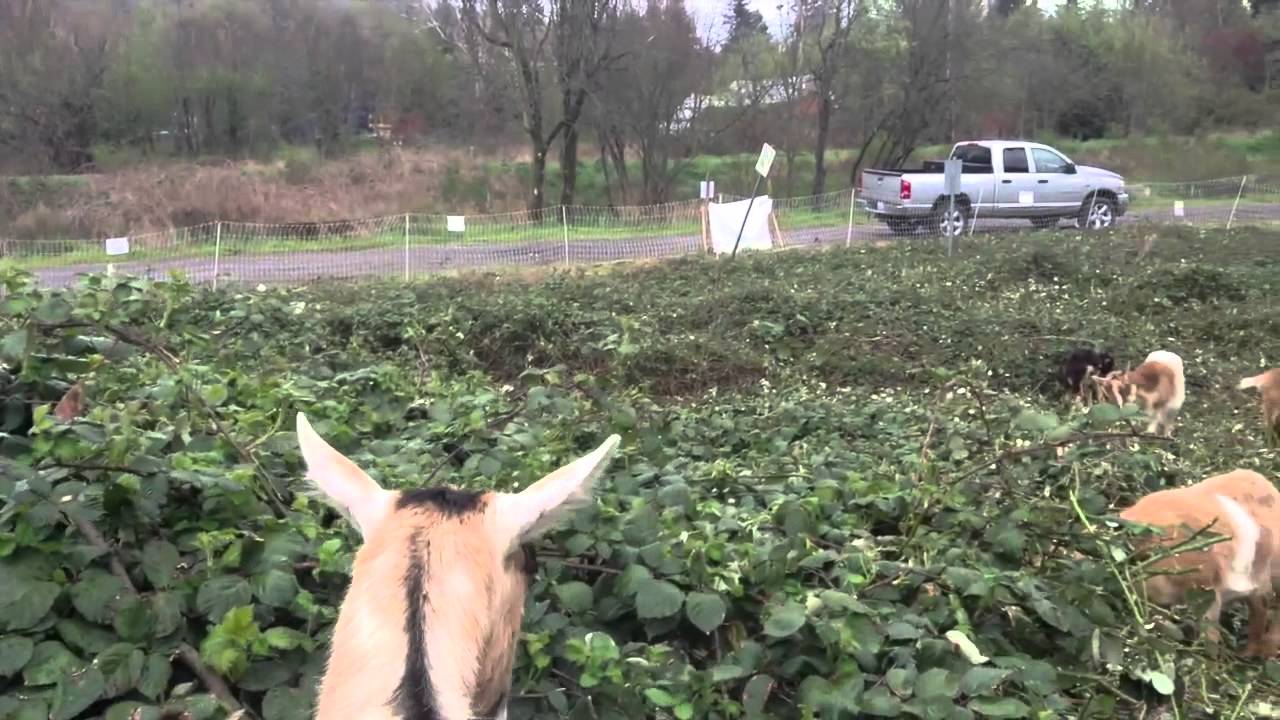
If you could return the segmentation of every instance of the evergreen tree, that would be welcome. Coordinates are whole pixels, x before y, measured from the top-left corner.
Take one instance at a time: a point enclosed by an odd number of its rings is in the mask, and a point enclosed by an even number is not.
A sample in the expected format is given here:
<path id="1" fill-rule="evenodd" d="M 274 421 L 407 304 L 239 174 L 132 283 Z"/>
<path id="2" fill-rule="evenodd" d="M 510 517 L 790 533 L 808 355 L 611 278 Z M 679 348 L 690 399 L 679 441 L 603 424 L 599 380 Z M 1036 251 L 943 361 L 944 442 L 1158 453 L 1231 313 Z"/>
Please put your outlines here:
<path id="1" fill-rule="evenodd" d="M 731 6 L 725 18 L 730 28 L 729 36 L 726 42 L 726 47 L 732 47 L 756 35 L 767 35 L 768 31 L 762 14 L 750 8 L 745 0 L 732 0 Z"/>

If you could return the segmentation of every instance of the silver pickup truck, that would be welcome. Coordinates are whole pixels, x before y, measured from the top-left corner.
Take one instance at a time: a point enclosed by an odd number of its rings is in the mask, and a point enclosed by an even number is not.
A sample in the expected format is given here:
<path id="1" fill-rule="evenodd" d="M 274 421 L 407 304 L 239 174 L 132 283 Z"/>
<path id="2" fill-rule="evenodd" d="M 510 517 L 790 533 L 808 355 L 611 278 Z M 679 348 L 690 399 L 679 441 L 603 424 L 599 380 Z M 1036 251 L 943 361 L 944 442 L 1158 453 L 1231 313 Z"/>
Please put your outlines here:
<path id="1" fill-rule="evenodd" d="M 953 211 L 946 195 L 942 161 L 926 161 L 922 170 L 891 170 L 869 169 L 862 172 L 861 202 L 868 212 L 883 222 L 896 234 L 910 234 L 922 230 L 958 236 L 966 231 L 968 224 L 976 218 L 1020 218 L 1029 220 L 1035 228 L 1055 228 L 1061 219 L 1072 219 L 1076 227 L 1102 229 L 1111 227 L 1128 209 L 1129 199 L 1122 176 L 1104 169 L 1076 165 L 1056 149 L 1039 143 L 1007 141 L 968 141 L 955 144 L 949 158 L 962 160 L 961 191 L 956 197 Z"/>

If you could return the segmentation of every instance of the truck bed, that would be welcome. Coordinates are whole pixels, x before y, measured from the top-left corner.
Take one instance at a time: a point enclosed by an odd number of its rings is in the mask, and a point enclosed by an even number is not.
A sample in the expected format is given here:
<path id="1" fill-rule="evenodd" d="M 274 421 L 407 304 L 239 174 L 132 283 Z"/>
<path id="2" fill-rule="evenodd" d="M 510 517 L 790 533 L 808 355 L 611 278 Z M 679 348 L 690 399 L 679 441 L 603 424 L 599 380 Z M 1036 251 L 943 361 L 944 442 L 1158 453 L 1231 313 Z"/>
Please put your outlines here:
<path id="1" fill-rule="evenodd" d="M 869 168 L 865 172 L 895 177 L 905 175 L 928 174 L 944 174 L 944 161 L 938 160 L 936 161 L 924 161 L 920 168 L 905 168 L 893 170 L 885 169 Z M 963 174 L 990 174 L 994 172 L 992 165 L 966 162 L 963 166 Z"/>

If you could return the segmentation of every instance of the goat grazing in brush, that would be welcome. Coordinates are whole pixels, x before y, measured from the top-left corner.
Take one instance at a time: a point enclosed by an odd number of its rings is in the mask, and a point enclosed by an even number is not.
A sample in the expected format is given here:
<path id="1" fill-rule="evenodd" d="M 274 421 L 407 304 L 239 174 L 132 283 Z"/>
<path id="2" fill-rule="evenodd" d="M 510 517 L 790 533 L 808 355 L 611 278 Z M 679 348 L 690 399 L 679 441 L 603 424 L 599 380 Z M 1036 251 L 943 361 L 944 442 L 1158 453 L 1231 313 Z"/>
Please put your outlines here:
<path id="1" fill-rule="evenodd" d="M 1185 400 L 1185 379 L 1183 361 L 1177 354 L 1168 351 L 1158 350 L 1150 353 L 1142 364 L 1132 370 L 1112 372 L 1104 377 L 1093 379 L 1102 389 L 1103 395 L 1119 406 L 1134 401 L 1145 410 L 1149 418 L 1148 433 L 1156 432 L 1171 437 L 1175 420 Z"/>
<path id="2" fill-rule="evenodd" d="M 571 510 L 590 503 L 593 482 L 604 472 L 621 439 L 615 434 L 590 453 L 560 468 L 519 493 L 477 492 L 441 487 L 395 491 L 384 489 L 350 460 L 327 444 L 300 413 L 297 418 L 297 434 L 309 479 L 354 521 L 364 540 L 355 557 L 351 583 L 340 608 L 318 700 L 317 720 L 367 719 L 460 720 L 475 718 L 505 720 L 526 593 L 535 569 L 533 551 L 525 545 L 562 521 Z"/>
<path id="3" fill-rule="evenodd" d="M 1239 389 L 1257 388 L 1261 394 L 1261 405 L 1265 431 L 1270 443 L 1275 446 L 1280 446 L 1280 368 L 1274 368 L 1258 375 L 1242 379 L 1239 384 Z"/>
<path id="4" fill-rule="evenodd" d="M 1101 377 L 1111 374 L 1115 368 L 1114 360 L 1110 354 L 1090 348 L 1076 348 L 1070 352 L 1064 360 L 1060 369 L 1059 380 L 1074 400 L 1087 405 L 1092 401 L 1097 385 L 1091 381 L 1093 377 Z"/>
<path id="5" fill-rule="evenodd" d="M 1280 616 L 1268 627 L 1268 605 L 1272 594 L 1280 587 L 1280 493 L 1267 478 L 1252 470 L 1238 469 L 1186 487 L 1157 491 L 1145 496 L 1119 515 L 1126 521 L 1154 526 L 1163 531 L 1163 538 L 1145 538 L 1138 543 L 1141 548 L 1157 544 L 1175 553 L 1153 563 L 1154 570 L 1170 573 L 1150 576 L 1143 585 L 1150 601 L 1166 607 L 1178 604 L 1192 588 L 1206 588 L 1214 592 L 1214 599 L 1204 617 L 1210 624 L 1206 632 L 1208 640 L 1216 645 L 1220 640 L 1219 619 L 1223 606 L 1237 599 L 1247 599 L 1249 614 L 1247 655 L 1270 656 L 1280 650 Z M 1230 537 L 1207 547 L 1179 552 L 1173 547 L 1185 542 L 1207 527 L 1209 532 Z"/>

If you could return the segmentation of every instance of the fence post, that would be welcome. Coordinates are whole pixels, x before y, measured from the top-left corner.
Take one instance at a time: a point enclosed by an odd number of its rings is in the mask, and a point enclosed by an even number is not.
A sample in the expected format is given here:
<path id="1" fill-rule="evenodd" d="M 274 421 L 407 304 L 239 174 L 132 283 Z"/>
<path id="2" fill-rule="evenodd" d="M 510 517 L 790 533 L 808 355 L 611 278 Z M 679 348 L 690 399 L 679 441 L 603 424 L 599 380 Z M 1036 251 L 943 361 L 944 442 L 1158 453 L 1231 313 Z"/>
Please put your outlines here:
<path id="1" fill-rule="evenodd" d="M 1242 176 L 1242 180 L 1230 214 L 1226 229 L 1230 230 L 1247 180 L 1247 174 Z"/>
<path id="2" fill-rule="evenodd" d="M 567 218 L 567 206 L 561 204 L 562 212 L 562 226 L 563 232 L 564 260 L 566 265 L 570 265 L 569 244 Z"/>
<path id="3" fill-rule="evenodd" d="M 215 252 L 213 266 L 213 289 L 216 290 L 218 285 L 218 281 L 220 257 L 220 250 L 222 230 L 222 221 L 215 221 Z"/>
<path id="4" fill-rule="evenodd" d="M 974 215 L 970 222 L 969 233 L 971 238 L 976 227 L 980 207 L 983 197 L 984 188 L 980 187 L 979 190 L 979 194 L 976 202 L 973 207 L 974 211 Z"/>
<path id="5" fill-rule="evenodd" d="M 856 186 L 851 187 L 850 196 L 850 208 L 848 218 L 848 224 L 846 238 L 846 248 L 851 247 L 854 212 L 854 210 L 856 203 Z"/>
<path id="6" fill-rule="evenodd" d="M 409 242 L 410 214 L 406 212 L 404 226 L 404 279 L 407 283 L 410 277 L 410 247 Z"/>

